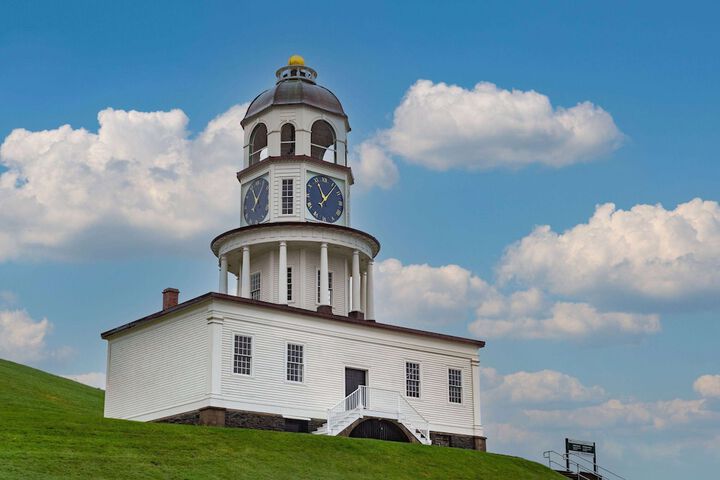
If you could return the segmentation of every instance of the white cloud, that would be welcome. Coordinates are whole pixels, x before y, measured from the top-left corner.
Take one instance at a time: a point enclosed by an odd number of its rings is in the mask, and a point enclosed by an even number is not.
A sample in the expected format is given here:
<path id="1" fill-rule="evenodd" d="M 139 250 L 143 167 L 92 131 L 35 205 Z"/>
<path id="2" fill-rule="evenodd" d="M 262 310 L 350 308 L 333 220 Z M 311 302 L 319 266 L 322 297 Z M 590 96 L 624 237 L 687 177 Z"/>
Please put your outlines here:
<path id="1" fill-rule="evenodd" d="M 720 375 L 703 375 L 694 382 L 693 387 L 696 392 L 703 397 L 708 398 L 720 398 Z"/>
<path id="2" fill-rule="evenodd" d="M 0 175 L 0 221 L 6 227 L 0 234 L 0 260 L 28 257 L 37 259 L 39 255 L 57 258 L 97 257 L 106 254 L 119 255 L 141 247 L 146 254 L 149 249 L 186 248 L 206 243 L 209 237 L 235 221 L 236 181 L 233 174 L 239 167 L 244 135 L 240 123 L 246 106 L 235 106 L 211 122 L 197 138 L 191 139 L 187 129 L 188 119 L 182 111 L 144 112 L 105 109 L 98 114 L 99 129 L 97 134 L 65 125 L 53 130 L 33 132 L 16 128 L 0 146 L 0 162 L 10 170 Z"/>
<path id="3" fill-rule="evenodd" d="M 22 362 L 30 362 L 39 360 L 47 355 L 45 340 L 53 325 L 45 318 L 37 322 L 32 319 L 25 310 L 5 310 L 0 312 L 0 357 L 10 360 Z"/>
<path id="4" fill-rule="evenodd" d="M 381 147 L 371 141 L 365 141 L 357 149 L 357 154 L 358 160 L 351 159 L 351 165 L 356 181 L 356 185 L 362 189 L 368 189 L 376 186 L 384 189 L 388 189 L 394 185 L 399 180 L 399 175 L 397 167 L 393 161 Z"/>
<path id="5" fill-rule="evenodd" d="M 521 404 L 555 402 L 581 402 L 604 399 L 605 393 L 600 386 L 585 386 L 576 378 L 560 372 L 547 369 L 535 372 L 520 371 L 504 376 L 498 385 L 487 392 L 491 402 L 505 401 Z"/>
<path id="6" fill-rule="evenodd" d="M 487 283 L 467 270 L 457 265 L 449 265 L 434 267 L 424 264 L 403 265 L 398 259 L 389 259 L 376 264 L 377 278 L 375 287 L 378 318 L 386 322 L 406 324 L 435 324 L 462 323 L 468 319 L 470 307 L 474 306 L 488 289 Z"/>
<path id="7" fill-rule="evenodd" d="M 105 373 L 101 372 L 89 372 L 89 373 L 70 375 L 63 375 L 63 377 L 81 383 L 91 386 L 96 388 L 105 389 L 106 379 Z"/>
<path id="8" fill-rule="evenodd" d="M 473 170 L 501 167 L 517 168 L 533 163 L 538 163 L 558 167 L 589 160 L 615 150 L 624 138 L 609 113 L 589 102 L 582 102 L 568 109 L 552 106 L 548 97 L 534 91 L 504 90 L 489 82 L 478 83 L 471 91 L 455 85 L 418 80 L 406 93 L 400 105 L 396 108 L 392 127 L 380 134 L 379 139 L 392 153 L 400 155 L 409 162 L 437 170 L 457 168 Z"/>
<path id="9" fill-rule="evenodd" d="M 679 205 L 673 210 L 667 210 L 660 205 L 636 205 L 630 210 L 617 210 L 613 204 L 599 205 L 588 223 L 578 225 L 558 235 L 548 226 L 537 227 L 531 234 L 508 248 L 499 266 L 499 277 L 502 282 L 513 280 L 530 285 L 539 285 L 555 294 L 585 297 L 596 302 L 632 305 L 644 302 L 657 308 L 661 304 L 666 303 L 690 306 L 715 301 L 720 298 L 720 207 L 717 202 L 696 199 Z"/>
<path id="10" fill-rule="evenodd" d="M 608 429 L 614 427 L 645 427 L 657 429 L 663 429 L 673 425 L 686 424 L 693 421 L 718 420 L 720 414 L 708 409 L 706 400 L 692 400 L 676 399 L 667 401 L 645 402 L 626 402 L 616 399 L 612 399 L 598 405 L 573 409 L 551 410 L 525 410 L 524 413 L 529 420 L 537 425 L 569 426 L 593 429 Z"/>
<path id="11" fill-rule="evenodd" d="M 477 319 L 468 326 L 473 334 L 482 338 L 497 338 L 506 337 L 530 339 L 568 339 L 586 341 L 603 341 L 611 337 L 630 339 L 657 333 L 661 330 L 659 315 L 618 312 L 600 312 L 587 303 L 558 302 L 551 303 L 546 300 L 540 290 L 534 288 L 526 291 L 517 291 L 505 297 L 494 290 L 476 309 Z"/>

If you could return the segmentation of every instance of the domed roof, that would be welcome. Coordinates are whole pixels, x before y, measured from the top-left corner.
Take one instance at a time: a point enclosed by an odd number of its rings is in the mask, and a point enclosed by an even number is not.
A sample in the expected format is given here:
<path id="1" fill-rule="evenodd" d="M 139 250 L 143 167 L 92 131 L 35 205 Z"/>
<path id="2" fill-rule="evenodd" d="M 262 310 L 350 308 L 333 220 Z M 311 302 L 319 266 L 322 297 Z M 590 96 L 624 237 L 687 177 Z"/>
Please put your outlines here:
<path id="1" fill-rule="evenodd" d="M 347 122 L 347 117 L 339 100 L 330 90 L 315 83 L 317 73 L 311 68 L 302 65 L 296 60 L 293 64 L 280 68 L 276 73 L 278 80 L 274 87 L 261 93 L 251 102 L 241 123 L 243 126 L 253 117 L 273 106 L 304 104 L 343 117 Z"/>

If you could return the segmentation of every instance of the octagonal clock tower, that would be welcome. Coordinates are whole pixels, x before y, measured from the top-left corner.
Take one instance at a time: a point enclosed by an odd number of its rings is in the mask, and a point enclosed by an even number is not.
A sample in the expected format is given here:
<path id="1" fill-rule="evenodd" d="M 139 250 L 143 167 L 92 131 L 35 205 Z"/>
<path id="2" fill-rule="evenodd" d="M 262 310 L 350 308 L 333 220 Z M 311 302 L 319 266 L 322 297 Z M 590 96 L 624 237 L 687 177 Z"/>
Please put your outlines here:
<path id="1" fill-rule="evenodd" d="M 251 103 L 242 122 L 245 134 L 242 169 L 236 174 L 240 184 L 240 227 L 221 234 L 212 241 L 211 248 L 219 260 L 220 275 L 219 292 L 228 294 L 228 274 L 237 276 L 237 296 L 370 320 L 374 319 L 373 260 L 380 248 L 379 242 L 371 235 L 350 227 L 351 210 L 350 191 L 353 181 L 352 171 L 347 164 L 347 134 L 350 130 L 348 119 L 338 98 L 329 89 L 316 84 L 317 72 L 305 65 L 303 58 L 296 55 L 290 58 L 288 65 L 277 70 L 275 86 L 257 96 Z"/>

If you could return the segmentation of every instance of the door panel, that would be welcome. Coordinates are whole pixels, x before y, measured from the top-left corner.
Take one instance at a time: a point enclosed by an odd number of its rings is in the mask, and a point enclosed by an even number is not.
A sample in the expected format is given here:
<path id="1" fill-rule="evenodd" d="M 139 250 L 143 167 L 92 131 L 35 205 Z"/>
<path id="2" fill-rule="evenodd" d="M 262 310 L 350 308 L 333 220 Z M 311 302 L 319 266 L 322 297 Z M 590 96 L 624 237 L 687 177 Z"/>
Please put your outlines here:
<path id="1" fill-rule="evenodd" d="M 361 385 L 367 385 L 367 371 L 358 369 L 350 368 L 345 368 L 345 396 L 349 395 L 357 389 Z"/>

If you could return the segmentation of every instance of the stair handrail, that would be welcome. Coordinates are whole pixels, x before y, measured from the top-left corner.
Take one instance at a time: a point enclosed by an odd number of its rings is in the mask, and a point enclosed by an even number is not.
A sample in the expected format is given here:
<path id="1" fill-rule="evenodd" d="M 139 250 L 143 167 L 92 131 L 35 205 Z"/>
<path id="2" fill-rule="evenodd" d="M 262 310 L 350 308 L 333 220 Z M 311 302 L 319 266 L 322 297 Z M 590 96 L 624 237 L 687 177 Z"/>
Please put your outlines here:
<path id="1" fill-rule="evenodd" d="M 401 393 L 396 392 L 398 397 L 398 415 L 403 414 L 403 418 L 406 416 L 402 410 L 401 405 L 410 411 L 410 416 L 414 416 L 415 418 L 410 418 L 408 422 L 412 428 L 418 430 L 425 439 L 430 440 L 430 428 L 429 423 L 409 402 Z M 399 421 L 402 421 L 402 418 L 398 418 Z M 419 420 L 417 423 L 412 420 Z"/>
<path id="2" fill-rule="evenodd" d="M 354 391 L 327 410 L 327 430 L 329 434 L 334 434 L 343 420 L 348 419 L 350 413 L 368 409 L 372 410 L 372 405 L 367 405 L 366 402 L 372 403 L 371 396 L 373 391 L 393 395 L 397 399 L 395 403 L 395 412 L 389 411 L 386 413 L 392 413 L 397 415 L 397 420 L 406 425 L 414 436 L 420 435 L 419 440 L 430 441 L 430 424 L 407 400 L 402 394 L 397 391 L 366 386 L 361 385 Z"/>
<path id="3" fill-rule="evenodd" d="M 360 388 L 359 388 L 345 397 L 327 411 L 327 427 L 328 433 L 333 433 L 335 424 L 339 418 L 344 418 L 348 412 L 363 409 L 362 400 L 362 396 L 360 392 Z"/>
<path id="4" fill-rule="evenodd" d="M 586 458 L 582 457 L 575 452 L 569 452 L 573 457 L 595 467 L 599 470 L 601 470 L 606 473 L 611 475 L 618 480 L 628 480 L 623 477 L 611 471 L 610 470 L 599 465 L 596 465 L 592 462 Z"/>
<path id="5" fill-rule="evenodd" d="M 559 453 L 553 450 L 543 452 L 543 458 L 548 459 L 548 465 L 552 470 L 552 464 L 559 466 L 564 471 L 575 474 L 577 476 L 577 480 L 598 480 L 599 475 L 574 461 L 575 460 L 570 459 L 569 455 Z M 551 454 L 554 454 L 558 456 L 562 459 L 563 463 L 559 463 L 551 459 Z M 574 466 L 575 470 L 574 472 L 569 469 L 568 466 Z M 594 476 L 591 478 L 584 475 L 585 473 Z"/>

